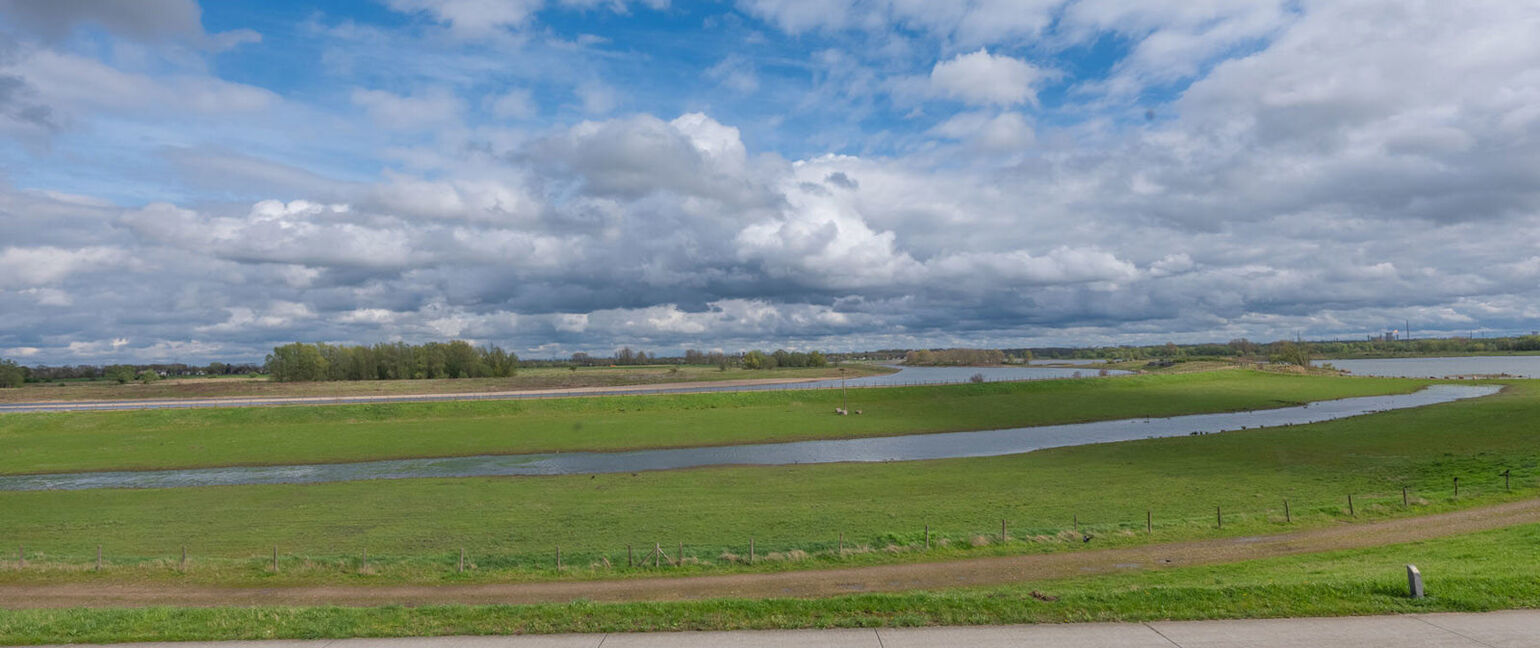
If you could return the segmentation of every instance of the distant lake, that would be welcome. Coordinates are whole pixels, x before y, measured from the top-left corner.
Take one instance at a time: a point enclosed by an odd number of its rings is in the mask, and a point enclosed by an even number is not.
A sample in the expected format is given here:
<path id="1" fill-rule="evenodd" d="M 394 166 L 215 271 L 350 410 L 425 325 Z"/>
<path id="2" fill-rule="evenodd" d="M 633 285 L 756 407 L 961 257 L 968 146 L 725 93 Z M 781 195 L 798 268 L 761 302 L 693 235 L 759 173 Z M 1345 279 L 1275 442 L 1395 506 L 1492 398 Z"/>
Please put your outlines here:
<path id="1" fill-rule="evenodd" d="M 1357 375 L 1389 377 L 1436 378 L 1484 374 L 1506 374 L 1512 376 L 1528 378 L 1540 378 L 1540 356 L 1469 356 L 1459 357 L 1322 360 L 1321 364 L 1330 364 L 1336 368 Z"/>
<path id="2" fill-rule="evenodd" d="M 1080 377 L 1093 377 L 1099 375 L 1096 366 L 1083 369 L 1016 365 L 1012 366 L 986 367 L 896 367 L 901 370 L 896 373 L 848 379 L 845 384 L 850 387 L 867 386 L 890 386 L 910 384 L 937 384 L 969 382 L 974 375 L 981 375 L 986 382 L 1058 379 Z M 1130 372 L 1108 369 L 1108 375 L 1122 375 Z M 839 383 L 837 379 L 813 384 L 823 386 Z"/>

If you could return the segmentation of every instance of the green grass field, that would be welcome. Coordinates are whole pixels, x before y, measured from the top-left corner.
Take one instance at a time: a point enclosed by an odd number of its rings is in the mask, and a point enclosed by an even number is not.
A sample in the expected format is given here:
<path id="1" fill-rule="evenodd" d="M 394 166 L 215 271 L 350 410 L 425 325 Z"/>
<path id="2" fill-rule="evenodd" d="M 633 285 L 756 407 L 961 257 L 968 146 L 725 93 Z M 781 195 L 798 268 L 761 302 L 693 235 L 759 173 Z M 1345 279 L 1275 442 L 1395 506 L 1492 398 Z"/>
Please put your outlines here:
<path id="1" fill-rule="evenodd" d="M 1259 532 L 1334 523 L 1347 519 L 1345 497 L 1354 493 L 1360 519 L 1442 510 L 1533 494 L 1539 477 L 1540 433 L 1532 424 L 1540 402 L 1540 382 L 1514 380 L 1512 389 L 1493 397 L 1304 426 L 1053 449 L 1015 456 L 922 462 L 706 469 L 618 475 L 414 480 L 150 490 L 0 493 L 0 517 L 8 521 L 2 543 L 25 543 L 37 563 L 84 564 L 102 543 L 110 566 L 101 576 L 66 567 L 0 572 L 0 580 L 71 579 L 185 579 L 209 583 L 420 582 L 617 577 L 632 572 L 593 563 L 624 564 L 624 545 L 683 544 L 704 563 L 692 570 L 790 569 L 841 564 L 931 560 L 993 552 L 1053 551 Z M 1401 383 L 1348 379 L 1212 374 L 1131 380 L 1042 383 L 1061 402 L 1078 392 L 1117 396 L 1182 383 L 1185 393 L 1223 392 L 1259 381 L 1284 380 L 1325 390 Z M 762 552 L 812 552 L 806 561 L 767 561 L 750 568 L 722 555 L 744 553 L 750 537 Z M 1091 545 L 1054 540 L 1076 517 L 1099 538 Z M 1016 542 L 972 548 L 972 538 L 994 534 L 1006 518 Z M 198 567 L 181 576 L 164 564 L 185 543 Z M 842 532 L 850 543 L 876 549 L 844 558 L 827 557 Z M 943 387 L 920 393 L 990 394 L 1016 385 Z M 463 576 L 448 569 L 459 547 L 469 550 L 478 568 Z M 261 558 L 276 544 L 288 557 L 280 575 L 267 573 Z M 904 549 L 921 545 L 925 524 L 950 546 L 928 553 Z M 354 558 L 365 549 L 378 569 L 371 575 L 358 575 Z M 570 569 L 558 575 L 552 567 L 552 551 L 563 546 Z M 1498 471 L 1513 469 L 1515 493 L 1504 495 Z M 1406 511 L 1399 504 L 1403 485 L 1421 502 Z M 1156 514 L 1156 533 L 1141 534 L 1147 508 Z M 1282 498 L 1293 502 L 1293 526 L 1282 524 Z M 1226 511 L 1224 530 L 1214 529 L 1214 506 Z M 1450 497 L 1452 478 L 1462 477 L 1461 497 Z"/>
<path id="2" fill-rule="evenodd" d="M 1311 616 L 1486 610 L 1540 607 L 1540 525 L 1527 525 L 1418 543 L 1208 566 L 1146 571 L 993 588 L 847 596 L 830 599 L 715 600 L 616 604 L 581 602 L 561 605 L 385 607 L 72 609 L 0 611 L 0 642 L 11 644 L 177 640 L 369 637 L 532 633 L 854 627 Z M 1429 597 L 1418 601 L 1405 598 L 1403 563 L 1416 562 L 1427 577 Z M 1050 602 L 1032 597 L 1034 590 L 1058 597 Z"/>
<path id="3" fill-rule="evenodd" d="M 1193 374 L 1133 376 L 1072 380 L 850 390 L 850 406 L 865 413 L 841 418 L 832 414 L 843 398 L 838 390 L 815 390 L 579 398 L 540 400 L 105 412 L 0 414 L 0 474 L 265 464 L 313 463 L 393 458 L 693 446 L 967 430 L 1278 407 L 1318 400 L 1413 391 L 1429 382 L 1421 380 L 1296 376 L 1250 371 L 1219 371 Z"/>

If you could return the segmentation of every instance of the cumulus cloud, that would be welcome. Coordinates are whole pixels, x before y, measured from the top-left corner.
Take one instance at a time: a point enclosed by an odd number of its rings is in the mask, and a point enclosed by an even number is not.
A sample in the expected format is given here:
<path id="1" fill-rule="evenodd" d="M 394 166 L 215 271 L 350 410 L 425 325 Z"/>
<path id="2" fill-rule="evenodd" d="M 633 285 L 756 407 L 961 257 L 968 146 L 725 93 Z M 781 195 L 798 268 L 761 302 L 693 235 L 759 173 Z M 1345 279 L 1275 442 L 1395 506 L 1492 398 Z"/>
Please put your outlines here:
<path id="1" fill-rule="evenodd" d="M 1007 56 L 990 54 L 985 48 L 936 63 L 930 75 L 930 82 L 934 93 L 975 105 L 995 105 L 1006 106 L 1037 103 L 1033 86 L 1046 76 L 1043 71 L 1027 62 Z"/>

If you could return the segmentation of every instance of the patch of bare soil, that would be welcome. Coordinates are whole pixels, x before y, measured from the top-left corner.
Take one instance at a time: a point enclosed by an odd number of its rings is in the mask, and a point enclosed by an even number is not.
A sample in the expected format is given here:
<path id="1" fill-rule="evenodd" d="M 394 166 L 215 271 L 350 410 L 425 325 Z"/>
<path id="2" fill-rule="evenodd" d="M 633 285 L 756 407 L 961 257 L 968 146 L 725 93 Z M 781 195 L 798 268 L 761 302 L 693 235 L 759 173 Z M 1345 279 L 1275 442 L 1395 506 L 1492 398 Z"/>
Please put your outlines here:
<path id="1" fill-rule="evenodd" d="M 1336 526 L 1274 535 L 1226 538 L 1113 549 L 957 560 L 943 562 L 757 574 L 567 582 L 459 585 L 232 587 L 132 584 L 75 583 L 51 585 L 0 585 L 0 608 L 81 607 L 308 605 L 342 605 L 351 606 L 459 604 L 515 604 L 565 602 L 581 599 L 600 601 L 657 601 L 728 597 L 732 598 L 825 597 L 858 592 L 884 592 L 1009 584 L 1128 570 L 1202 565 L 1403 543 L 1540 521 L 1540 498 L 1475 509 L 1410 518 Z"/>

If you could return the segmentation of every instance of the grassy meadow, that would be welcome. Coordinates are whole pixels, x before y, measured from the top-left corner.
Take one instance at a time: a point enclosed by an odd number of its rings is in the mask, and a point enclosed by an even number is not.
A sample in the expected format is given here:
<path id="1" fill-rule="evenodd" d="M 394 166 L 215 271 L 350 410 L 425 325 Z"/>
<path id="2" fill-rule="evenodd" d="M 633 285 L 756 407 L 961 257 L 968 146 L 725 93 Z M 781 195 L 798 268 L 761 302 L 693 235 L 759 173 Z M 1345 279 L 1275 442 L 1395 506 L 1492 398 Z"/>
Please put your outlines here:
<path id="1" fill-rule="evenodd" d="M 440 479 L 148 490 L 0 493 L 0 518 L 8 521 L 0 543 L 26 545 L 33 568 L 0 571 L 0 583 L 69 580 L 164 580 L 233 584 L 435 582 L 615 577 L 647 573 L 624 568 L 625 545 L 683 544 L 694 561 L 681 572 L 790 569 L 1021 552 L 1079 550 L 1138 543 L 1275 532 L 1347 521 L 1346 495 L 1355 495 L 1357 519 L 1419 514 L 1534 495 L 1540 475 L 1539 381 L 1512 381 L 1507 391 L 1491 397 L 1302 426 L 1052 449 L 1014 456 L 917 462 L 704 469 L 617 475 Z M 891 405 L 952 412 L 965 421 L 987 420 L 977 403 L 1038 399 L 1040 416 L 1085 414 L 1052 403 L 1101 403 L 1105 410 L 1192 407 L 1202 393 L 1213 403 L 1248 403 L 1260 397 L 1253 387 L 1277 381 L 1303 401 L 1343 391 L 1415 387 L 1418 382 L 1229 373 L 872 391 L 900 395 Z M 790 399 L 824 394 L 743 394 L 776 403 L 747 411 L 769 412 L 792 407 Z M 194 568 L 182 575 L 166 563 L 185 544 L 194 558 Z M 97 543 L 104 545 L 109 567 L 101 575 L 78 568 L 91 560 Z M 1060 535 L 1077 519 L 1097 540 L 1083 544 Z M 280 574 L 268 573 L 263 557 L 276 544 L 286 556 Z M 475 568 L 462 575 L 450 568 L 460 546 L 471 554 Z M 782 554 L 751 566 L 741 564 L 751 537 L 761 555 Z M 1005 518 L 1014 540 L 1003 546 L 991 539 Z M 551 563 L 556 545 L 566 553 L 567 569 L 558 573 Z M 937 548 L 922 552 L 924 526 L 930 525 Z M 373 569 L 361 574 L 355 557 L 367 549 Z M 1504 492 L 1499 472 L 1512 469 L 1514 493 Z M 1155 533 L 1144 535 L 1145 510 L 1155 511 Z M 855 552 L 838 556 L 834 550 L 840 533 Z M 653 406 L 670 415 L 696 411 L 669 408 L 666 399 Z M 1282 499 L 1291 500 L 1293 523 L 1283 522 Z M 1413 506 L 1401 507 L 1401 487 L 1410 488 Z M 1224 529 L 1215 529 L 1215 506 L 1225 511 Z M 1459 498 L 1450 489 L 1454 477 L 1462 478 Z"/>
<path id="2" fill-rule="evenodd" d="M 849 390 L 849 404 L 864 414 L 840 417 L 832 414 L 842 401 L 840 390 L 807 390 L 523 400 L 95 412 L 0 414 L 0 474 L 335 462 L 414 457 L 678 447 L 970 430 L 1293 406 L 1308 401 L 1415 391 L 1429 380 L 1287 375 L 1253 371 L 1228 371 L 1046 381 Z"/>
<path id="3" fill-rule="evenodd" d="M 634 603 L 577 603 L 517 606 L 148 608 L 144 609 L 55 609 L 0 611 L 0 642 L 8 644 L 180 640 L 367 637 L 537 633 L 867 627 L 1351 615 L 1451 611 L 1467 612 L 1540 606 L 1540 525 L 1525 525 L 1424 542 L 1197 567 L 1129 571 L 1117 574 L 998 587 L 841 596 L 829 599 L 711 600 Z M 1416 562 L 1427 577 L 1428 597 L 1417 601 L 1406 598 L 1403 563 Z"/>

